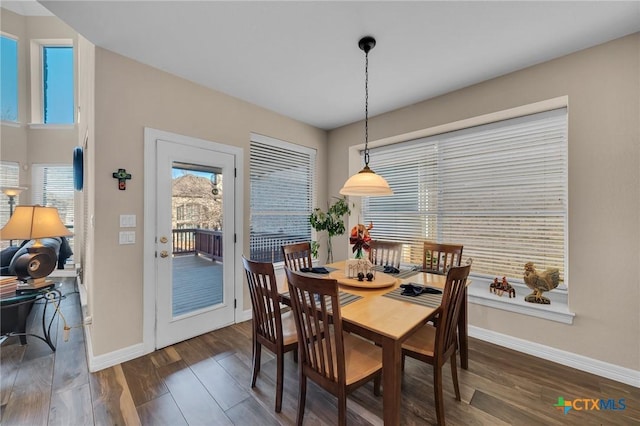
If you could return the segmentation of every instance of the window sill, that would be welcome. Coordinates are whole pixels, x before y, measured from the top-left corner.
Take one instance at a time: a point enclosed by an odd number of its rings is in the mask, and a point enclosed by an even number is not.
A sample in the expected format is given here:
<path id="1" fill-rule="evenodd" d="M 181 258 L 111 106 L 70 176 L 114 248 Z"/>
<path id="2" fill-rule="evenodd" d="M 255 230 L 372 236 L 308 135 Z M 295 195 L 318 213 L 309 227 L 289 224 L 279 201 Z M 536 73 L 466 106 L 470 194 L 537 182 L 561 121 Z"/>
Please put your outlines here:
<path id="1" fill-rule="evenodd" d="M 1 123 L 2 126 L 13 127 L 18 128 L 22 126 L 23 125 L 19 122 L 8 121 L 2 120 Z"/>
<path id="2" fill-rule="evenodd" d="M 75 124 L 55 124 L 33 123 L 29 123 L 28 126 L 30 129 L 34 129 L 41 130 L 39 129 L 58 130 L 71 130 L 75 129 Z"/>
<path id="3" fill-rule="evenodd" d="M 543 294 L 551 300 L 551 304 L 547 305 L 531 303 L 524 301 L 524 296 L 530 294 L 531 290 L 523 284 L 511 284 L 516 292 L 516 298 L 509 298 L 505 292 L 501 297 L 489 291 L 490 280 L 485 278 L 471 277 L 472 282 L 468 288 L 468 302 L 475 304 L 541 318 L 552 321 L 568 324 L 572 324 L 576 313 L 570 312 L 568 305 L 568 291 L 556 289 Z"/>

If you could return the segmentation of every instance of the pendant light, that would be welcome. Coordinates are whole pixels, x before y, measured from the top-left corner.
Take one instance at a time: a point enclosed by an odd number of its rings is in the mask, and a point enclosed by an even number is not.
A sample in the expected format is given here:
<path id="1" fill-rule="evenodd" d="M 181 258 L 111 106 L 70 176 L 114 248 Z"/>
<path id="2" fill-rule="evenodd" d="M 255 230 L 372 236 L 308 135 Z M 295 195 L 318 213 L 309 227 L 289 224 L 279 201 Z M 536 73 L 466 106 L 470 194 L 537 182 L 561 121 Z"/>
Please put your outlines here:
<path id="1" fill-rule="evenodd" d="M 393 192 L 384 178 L 377 174 L 369 168 L 368 131 L 368 52 L 375 46 L 376 42 L 373 37 L 368 36 L 361 39 L 358 44 L 360 49 L 365 52 L 365 143 L 364 156 L 365 166 L 361 171 L 349 178 L 339 192 L 341 195 L 362 196 L 383 196 L 392 195 Z"/>

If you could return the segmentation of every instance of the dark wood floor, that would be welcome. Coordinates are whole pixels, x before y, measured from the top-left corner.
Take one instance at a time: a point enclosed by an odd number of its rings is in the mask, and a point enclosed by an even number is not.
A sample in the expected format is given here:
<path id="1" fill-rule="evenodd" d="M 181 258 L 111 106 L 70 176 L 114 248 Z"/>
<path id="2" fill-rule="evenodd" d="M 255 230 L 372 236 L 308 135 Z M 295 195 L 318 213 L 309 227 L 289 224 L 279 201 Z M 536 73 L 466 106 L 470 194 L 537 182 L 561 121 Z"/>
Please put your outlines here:
<path id="1" fill-rule="evenodd" d="M 21 346 L 14 337 L 0 346 L 0 383 L 1 421 L 3 425 L 225 425 L 290 425 L 295 423 L 297 403 L 297 382 L 296 365 L 289 356 L 286 361 L 285 390 L 282 414 L 274 413 L 275 363 L 270 353 L 264 351 L 262 371 L 255 388 L 250 389 L 251 337 L 250 322 L 245 322 L 200 336 L 128 362 L 91 374 L 87 371 L 82 328 L 73 328 L 68 343 L 62 340 L 62 324 L 57 324 L 57 351 L 54 355 L 43 342 L 30 338 L 27 346 Z M 640 389 L 635 388 L 476 340 L 470 339 L 470 370 L 460 372 L 462 402 L 455 402 L 448 367 L 444 379 L 446 420 L 451 425 L 623 425 L 640 424 Z M 402 423 L 406 425 L 435 424 L 431 368 L 409 359 L 406 364 L 402 393 Z M 381 424 L 382 400 L 372 394 L 372 385 L 368 384 L 354 393 L 348 401 L 350 425 Z M 308 390 L 305 425 L 334 425 L 338 419 L 335 399 L 311 384 Z M 625 410 L 570 411 L 566 414 L 554 407 L 559 397 L 569 400 L 588 398 L 625 400 Z M 62 311 L 70 325 L 77 325 L 80 320 L 78 297 L 71 284 L 66 284 Z M 39 324 L 30 324 L 34 331 L 39 331 Z"/>

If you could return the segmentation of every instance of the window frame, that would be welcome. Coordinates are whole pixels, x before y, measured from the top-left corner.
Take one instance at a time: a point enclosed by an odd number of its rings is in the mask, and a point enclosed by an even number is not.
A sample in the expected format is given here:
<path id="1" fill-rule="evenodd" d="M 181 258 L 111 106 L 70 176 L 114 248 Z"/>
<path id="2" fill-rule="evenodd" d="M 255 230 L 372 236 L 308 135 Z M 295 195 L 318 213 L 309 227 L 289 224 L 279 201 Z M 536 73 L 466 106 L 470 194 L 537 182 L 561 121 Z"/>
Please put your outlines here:
<path id="1" fill-rule="evenodd" d="M 568 174 L 565 183 L 567 187 L 564 233 L 564 264 L 565 272 L 564 281 L 554 290 L 544 294 L 552 300 L 552 305 L 546 305 L 526 303 L 522 298 L 502 300 L 505 298 L 493 297 L 488 291 L 488 287 L 491 281 L 485 278 L 472 277 L 471 284 L 468 288 L 469 303 L 476 304 L 572 325 L 575 314 L 569 310 L 568 301 L 568 286 L 570 278 L 569 249 L 569 229 L 570 201 L 568 191 L 569 178 Z M 369 142 L 369 147 L 373 148 L 417 139 L 514 118 L 562 108 L 566 108 L 570 116 L 569 99 L 567 95 L 473 117 L 386 137 Z M 361 169 L 362 161 L 361 153 L 364 148 L 364 144 L 350 146 L 348 153 L 349 171 L 351 175 Z M 527 294 L 531 291 L 523 284 L 513 283 L 518 294 Z M 569 166 L 569 147 L 570 117 L 567 121 L 567 171 Z M 354 226 L 356 222 L 354 215 L 349 218 L 350 226 Z M 356 211 L 360 211 L 360 199 L 356 197 Z M 371 165 L 376 171 L 375 160 Z"/>
<path id="2" fill-rule="evenodd" d="M 72 48 L 73 54 L 72 66 L 75 74 L 76 70 L 76 49 L 72 39 L 31 39 L 30 44 L 30 60 L 31 82 L 31 110 L 30 114 L 31 120 L 29 126 L 32 128 L 47 128 L 66 129 L 73 128 L 77 122 L 77 78 L 74 76 L 73 91 L 73 122 L 60 124 L 54 123 L 44 123 L 44 77 L 43 73 L 44 59 L 44 48 L 49 47 L 68 47 Z"/>

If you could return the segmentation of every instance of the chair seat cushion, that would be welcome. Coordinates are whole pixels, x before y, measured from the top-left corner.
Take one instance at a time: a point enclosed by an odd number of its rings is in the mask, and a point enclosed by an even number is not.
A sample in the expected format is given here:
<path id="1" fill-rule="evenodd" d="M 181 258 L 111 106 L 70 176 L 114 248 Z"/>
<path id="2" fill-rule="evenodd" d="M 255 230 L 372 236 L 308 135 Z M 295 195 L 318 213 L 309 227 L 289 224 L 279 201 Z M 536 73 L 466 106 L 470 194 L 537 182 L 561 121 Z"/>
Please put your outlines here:
<path id="1" fill-rule="evenodd" d="M 427 324 L 419 329 L 402 344 L 403 351 L 409 351 L 429 358 L 433 358 L 434 352 L 436 332 L 436 328 L 429 324 Z"/>

